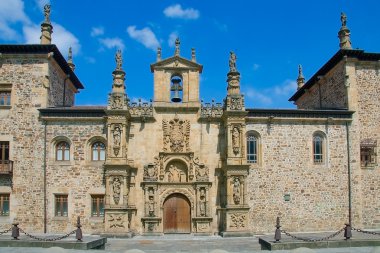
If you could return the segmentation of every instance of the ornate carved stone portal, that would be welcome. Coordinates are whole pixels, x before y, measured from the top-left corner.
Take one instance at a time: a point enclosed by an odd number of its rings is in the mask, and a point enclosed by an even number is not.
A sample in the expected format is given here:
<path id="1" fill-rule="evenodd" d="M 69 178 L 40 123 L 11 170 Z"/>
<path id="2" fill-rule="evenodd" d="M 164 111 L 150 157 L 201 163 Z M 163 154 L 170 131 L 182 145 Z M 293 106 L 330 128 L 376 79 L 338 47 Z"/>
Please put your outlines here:
<path id="1" fill-rule="evenodd" d="M 189 141 L 190 135 L 190 121 L 181 119 L 175 114 L 174 119 L 162 121 L 163 131 L 163 152 L 161 152 L 155 157 L 153 162 L 144 166 L 144 173 L 142 186 L 144 190 L 145 206 L 145 213 L 142 219 L 144 226 L 144 232 L 147 234 L 163 234 L 165 225 L 168 220 L 165 220 L 163 209 L 166 200 L 175 195 L 181 195 L 189 201 L 190 205 L 190 211 L 189 224 L 191 224 L 191 233 L 211 233 L 210 224 L 212 220 L 210 212 L 209 198 L 211 183 L 209 180 L 209 168 L 198 159 L 190 149 Z"/>

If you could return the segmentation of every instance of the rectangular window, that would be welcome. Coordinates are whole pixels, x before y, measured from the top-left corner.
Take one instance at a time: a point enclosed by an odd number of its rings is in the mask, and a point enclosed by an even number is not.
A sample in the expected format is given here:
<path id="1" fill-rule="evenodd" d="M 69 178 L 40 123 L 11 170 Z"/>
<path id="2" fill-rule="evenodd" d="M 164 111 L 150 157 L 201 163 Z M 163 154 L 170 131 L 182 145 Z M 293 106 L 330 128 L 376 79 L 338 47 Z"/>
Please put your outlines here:
<path id="1" fill-rule="evenodd" d="M 11 92 L 9 91 L 0 91 L 0 106 L 10 106 L 11 104 Z"/>
<path id="2" fill-rule="evenodd" d="M 91 214 L 92 217 L 104 217 L 104 196 L 102 195 L 92 195 L 91 198 L 92 199 Z"/>
<path id="3" fill-rule="evenodd" d="M 360 146 L 360 150 L 361 166 L 364 167 L 372 167 L 376 165 L 376 153 L 377 141 L 373 139 L 364 139 L 363 141 L 362 139 Z"/>
<path id="4" fill-rule="evenodd" d="M 257 163 L 258 161 L 257 156 L 258 152 L 257 147 L 257 139 L 255 136 L 251 135 L 250 134 L 247 138 L 247 162 L 250 163 Z"/>
<path id="5" fill-rule="evenodd" d="M 68 215 L 68 195 L 55 195 L 55 216 L 60 217 L 67 217 Z"/>
<path id="6" fill-rule="evenodd" d="M 8 194 L 0 194 L 0 216 L 9 216 L 9 209 L 10 199 L 10 195 Z"/>
<path id="7" fill-rule="evenodd" d="M 0 173 L 8 173 L 10 170 L 11 172 L 11 164 L 9 160 L 9 142 L 0 142 Z"/>

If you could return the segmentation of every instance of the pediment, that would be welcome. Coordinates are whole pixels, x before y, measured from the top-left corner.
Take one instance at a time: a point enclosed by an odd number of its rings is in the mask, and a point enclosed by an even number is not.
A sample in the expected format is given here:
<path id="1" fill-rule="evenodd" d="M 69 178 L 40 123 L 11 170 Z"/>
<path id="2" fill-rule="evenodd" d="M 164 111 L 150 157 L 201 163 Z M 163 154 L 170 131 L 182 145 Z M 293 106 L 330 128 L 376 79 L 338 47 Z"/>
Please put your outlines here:
<path id="1" fill-rule="evenodd" d="M 154 72 L 155 69 L 193 69 L 198 70 L 201 74 L 203 67 L 203 66 L 195 62 L 186 59 L 179 56 L 174 56 L 160 61 L 153 64 L 151 64 L 151 72 Z"/>

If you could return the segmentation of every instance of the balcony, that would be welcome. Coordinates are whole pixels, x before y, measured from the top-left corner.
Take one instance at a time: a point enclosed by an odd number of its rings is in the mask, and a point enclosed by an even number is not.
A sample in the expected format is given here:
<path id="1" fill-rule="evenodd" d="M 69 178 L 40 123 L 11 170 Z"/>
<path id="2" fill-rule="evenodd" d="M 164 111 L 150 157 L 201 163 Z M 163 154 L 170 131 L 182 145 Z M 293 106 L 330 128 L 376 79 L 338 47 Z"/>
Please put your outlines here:
<path id="1" fill-rule="evenodd" d="M 13 173 L 13 161 L 9 160 L 3 160 L 5 161 L 0 161 L 0 176 L 2 173 L 2 175 L 6 174 L 4 175 L 9 175 Z"/>

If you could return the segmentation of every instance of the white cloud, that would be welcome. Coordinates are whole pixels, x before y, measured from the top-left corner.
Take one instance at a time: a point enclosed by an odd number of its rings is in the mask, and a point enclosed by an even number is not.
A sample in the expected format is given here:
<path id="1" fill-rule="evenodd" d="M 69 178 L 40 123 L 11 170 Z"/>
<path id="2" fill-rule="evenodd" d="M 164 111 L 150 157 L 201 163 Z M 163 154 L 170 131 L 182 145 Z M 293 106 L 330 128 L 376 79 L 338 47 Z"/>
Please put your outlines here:
<path id="1" fill-rule="evenodd" d="M 264 105 L 268 105 L 272 104 L 272 98 L 267 95 L 252 88 L 248 88 L 245 92 L 246 97 L 253 100 L 253 101 L 257 101 L 262 104 Z"/>
<path id="2" fill-rule="evenodd" d="M 287 79 L 280 85 L 276 86 L 273 88 L 273 92 L 277 95 L 282 96 L 290 95 L 292 93 L 296 91 L 297 85 L 296 81 L 295 80 L 291 80 Z"/>
<path id="3" fill-rule="evenodd" d="M 175 40 L 179 37 L 177 32 L 175 31 L 171 33 L 170 34 L 168 40 L 168 44 L 170 47 L 174 47 L 175 45 Z"/>
<path id="4" fill-rule="evenodd" d="M 130 37 L 141 43 L 147 48 L 154 50 L 156 50 L 160 45 L 155 35 L 150 28 L 146 27 L 140 30 L 136 29 L 136 26 L 129 26 L 127 29 L 127 31 Z"/>
<path id="5" fill-rule="evenodd" d="M 44 7 L 46 4 L 50 4 L 50 0 L 35 0 L 36 3 L 41 11 L 43 11 Z"/>
<path id="6" fill-rule="evenodd" d="M 100 26 L 98 27 L 92 27 L 90 35 L 93 37 L 95 37 L 99 36 L 104 35 L 104 27 Z"/>
<path id="7" fill-rule="evenodd" d="M 167 6 L 169 7 L 165 8 L 163 12 L 166 17 L 174 18 L 189 19 L 198 19 L 200 15 L 199 11 L 195 9 L 191 8 L 183 9 L 181 5 L 179 4 L 174 4 L 176 5 Z"/>
<path id="8" fill-rule="evenodd" d="M 68 50 L 71 45 L 73 52 L 74 55 L 76 55 L 79 53 L 81 46 L 77 37 L 67 30 L 62 26 L 56 23 L 52 23 L 53 27 L 52 44 L 56 44 L 58 48 L 65 58 L 68 54 Z M 25 43 L 30 44 L 40 44 L 40 37 L 41 33 L 40 30 L 40 26 L 36 25 L 28 25 L 23 27 L 24 37 L 25 39 Z"/>
<path id="9" fill-rule="evenodd" d="M 124 50 L 125 46 L 122 39 L 118 38 L 119 37 L 115 37 L 113 38 L 103 38 L 99 39 L 99 42 L 107 48 L 110 49 L 114 48 L 122 50 Z"/>
<path id="10" fill-rule="evenodd" d="M 24 2 L 21 0 L 1 0 L 0 3 L 0 38 L 6 40 L 14 40 L 19 41 L 21 38 L 20 34 L 11 26 L 16 23 L 29 24 L 31 23 L 29 18 L 24 11 Z"/>

